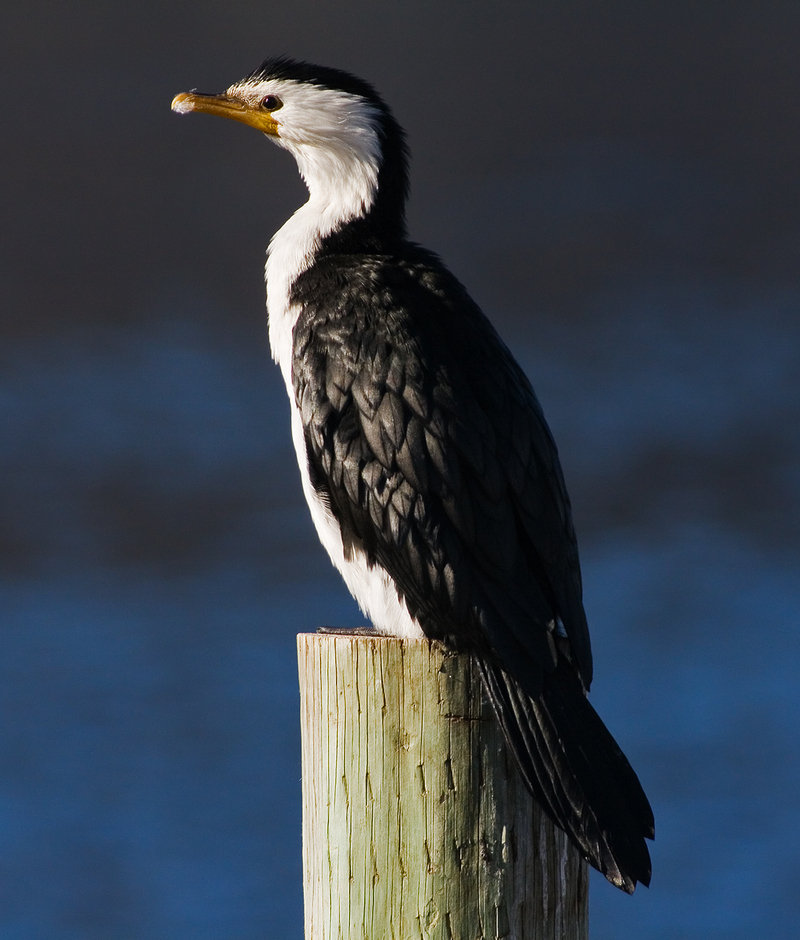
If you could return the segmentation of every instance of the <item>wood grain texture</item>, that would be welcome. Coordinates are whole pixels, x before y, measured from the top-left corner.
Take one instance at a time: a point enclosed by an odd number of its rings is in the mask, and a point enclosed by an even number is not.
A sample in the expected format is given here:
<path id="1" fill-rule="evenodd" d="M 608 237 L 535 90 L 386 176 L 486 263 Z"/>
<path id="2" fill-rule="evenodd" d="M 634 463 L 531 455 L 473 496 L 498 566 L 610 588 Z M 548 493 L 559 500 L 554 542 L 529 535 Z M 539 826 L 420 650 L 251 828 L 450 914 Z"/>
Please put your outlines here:
<path id="1" fill-rule="evenodd" d="M 301 703 L 303 778 L 303 840 L 306 940 L 587 940 L 587 866 L 567 839 L 537 808 L 514 768 L 483 691 L 476 664 L 469 655 L 456 655 L 433 641 L 302 633 L 298 638 Z"/>

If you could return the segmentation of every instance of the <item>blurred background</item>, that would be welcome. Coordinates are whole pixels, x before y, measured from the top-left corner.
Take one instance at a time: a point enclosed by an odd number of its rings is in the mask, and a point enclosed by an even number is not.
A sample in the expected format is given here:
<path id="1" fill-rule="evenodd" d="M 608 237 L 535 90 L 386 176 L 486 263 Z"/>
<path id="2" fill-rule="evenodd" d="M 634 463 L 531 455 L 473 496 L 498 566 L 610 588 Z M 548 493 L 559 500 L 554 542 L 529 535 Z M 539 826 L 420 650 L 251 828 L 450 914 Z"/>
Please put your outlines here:
<path id="1" fill-rule="evenodd" d="M 302 502 L 281 379 L 267 352 L 262 271 L 267 240 L 305 196 L 291 158 L 242 126 L 169 112 L 172 95 L 193 88 L 219 92 L 271 54 L 282 53 L 352 70 L 378 86 L 408 131 L 413 154 L 411 234 L 443 255 L 495 322 L 536 386 L 559 444 L 574 505 L 596 661 L 593 701 L 637 768 L 657 813 L 653 885 L 628 899 L 597 877 L 592 883 L 592 940 L 796 937 L 800 837 L 798 487 L 800 483 L 800 7 L 794 2 L 553 2 L 220 2 L 59 3 L 31 0 L 4 10 L 0 339 L 0 927 L 2 940 L 132 940 L 302 937 L 299 727 L 294 636 L 323 624 L 354 625 L 363 621 L 319 546 Z"/>

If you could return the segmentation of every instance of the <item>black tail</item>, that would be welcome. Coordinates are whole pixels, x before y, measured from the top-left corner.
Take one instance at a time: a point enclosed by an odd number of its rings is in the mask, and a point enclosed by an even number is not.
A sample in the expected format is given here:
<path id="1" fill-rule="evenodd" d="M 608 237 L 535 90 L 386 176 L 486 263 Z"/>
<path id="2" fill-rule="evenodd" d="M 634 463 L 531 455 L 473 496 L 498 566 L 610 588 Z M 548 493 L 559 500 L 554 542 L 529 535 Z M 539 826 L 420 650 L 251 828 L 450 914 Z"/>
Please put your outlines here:
<path id="1" fill-rule="evenodd" d="M 652 865 L 644 838 L 654 838 L 654 815 L 634 770 L 584 694 L 580 681 L 569 663 L 563 660 L 554 672 L 546 677 L 541 695 L 533 700 L 513 677 L 497 665 L 481 660 L 482 678 L 504 734 L 527 787 L 553 821 L 565 831 L 593 866 L 621 890 L 632 893 L 638 881 L 649 886 Z"/>

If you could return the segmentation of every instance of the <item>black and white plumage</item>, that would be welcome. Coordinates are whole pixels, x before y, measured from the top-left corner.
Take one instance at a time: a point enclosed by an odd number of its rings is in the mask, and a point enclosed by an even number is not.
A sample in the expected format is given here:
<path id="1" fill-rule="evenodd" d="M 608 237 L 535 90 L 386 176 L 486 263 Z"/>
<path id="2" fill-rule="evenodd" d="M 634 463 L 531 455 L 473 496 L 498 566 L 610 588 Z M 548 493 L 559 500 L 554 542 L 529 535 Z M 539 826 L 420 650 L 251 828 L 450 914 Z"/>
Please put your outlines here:
<path id="1" fill-rule="evenodd" d="M 273 58 L 221 95 L 177 95 L 172 109 L 220 114 L 256 127 L 294 155 L 310 198 L 272 238 L 266 268 L 270 344 L 285 380 L 291 404 L 293 438 L 306 497 L 322 543 L 377 631 L 400 636 L 425 636 L 477 654 L 488 695 L 525 782 L 544 809 L 607 878 L 626 892 L 650 881 L 650 859 L 644 839 L 653 837 L 653 814 L 634 771 L 586 698 L 593 671 L 570 506 L 554 442 L 530 383 L 485 316 L 438 257 L 407 240 L 404 213 L 407 190 L 407 156 L 402 130 L 372 87 L 345 72 Z"/>

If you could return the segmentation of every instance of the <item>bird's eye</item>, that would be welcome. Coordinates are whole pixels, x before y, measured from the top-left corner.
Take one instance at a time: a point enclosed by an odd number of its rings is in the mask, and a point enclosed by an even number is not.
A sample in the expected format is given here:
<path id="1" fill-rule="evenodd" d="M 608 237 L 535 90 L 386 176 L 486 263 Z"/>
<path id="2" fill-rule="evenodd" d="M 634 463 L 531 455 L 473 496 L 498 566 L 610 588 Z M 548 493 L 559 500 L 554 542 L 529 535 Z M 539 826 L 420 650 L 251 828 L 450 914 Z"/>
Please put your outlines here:
<path id="1" fill-rule="evenodd" d="M 276 95 L 267 95 L 262 99 L 261 104 L 262 109 L 270 112 L 278 110 L 282 107 L 283 103 Z"/>

